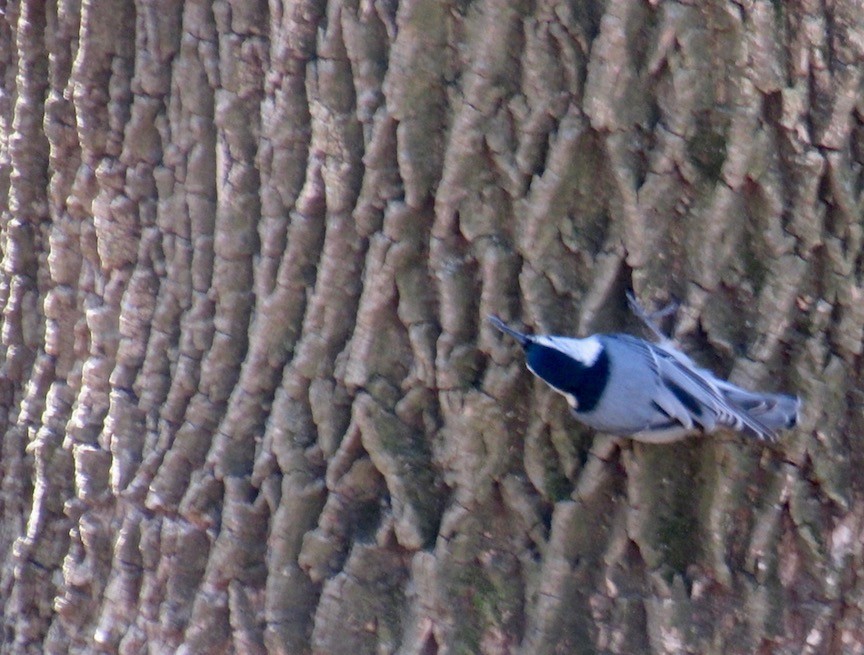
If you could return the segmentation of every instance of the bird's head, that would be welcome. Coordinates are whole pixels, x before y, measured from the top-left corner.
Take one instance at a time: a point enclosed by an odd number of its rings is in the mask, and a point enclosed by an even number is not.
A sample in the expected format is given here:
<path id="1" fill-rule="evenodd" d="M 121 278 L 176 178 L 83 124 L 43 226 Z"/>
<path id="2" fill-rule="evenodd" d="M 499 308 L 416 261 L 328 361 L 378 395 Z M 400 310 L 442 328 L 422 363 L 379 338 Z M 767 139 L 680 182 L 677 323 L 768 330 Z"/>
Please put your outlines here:
<path id="1" fill-rule="evenodd" d="M 564 396 L 572 407 L 581 411 L 588 411 L 598 402 L 609 376 L 609 360 L 602 343 L 596 336 L 590 336 L 582 339 L 543 335 L 537 336 L 526 335 L 511 328 L 496 317 L 490 317 L 490 321 L 503 332 L 514 337 L 524 347 L 528 369 Z"/>
<path id="2" fill-rule="evenodd" d="M 608 358 L 605 354 L 603 346 L 598 337 L 592 336 L 581 339 L 545 336 L 534 337 L 525 349 L 527 366 L 531 371 L 564 396 L 573 409 L 586 410 L 586 404 L 595 404 L 608 379 Z"/>

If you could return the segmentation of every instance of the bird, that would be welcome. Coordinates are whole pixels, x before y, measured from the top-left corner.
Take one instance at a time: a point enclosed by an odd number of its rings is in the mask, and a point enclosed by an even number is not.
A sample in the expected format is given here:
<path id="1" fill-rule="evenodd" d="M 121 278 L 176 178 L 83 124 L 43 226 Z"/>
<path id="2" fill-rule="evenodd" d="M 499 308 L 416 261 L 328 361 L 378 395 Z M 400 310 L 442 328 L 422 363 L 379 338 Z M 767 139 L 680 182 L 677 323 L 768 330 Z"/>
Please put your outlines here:
<path id="1" fill-rule="evenodd" d="M 797 396 L 783 393 L 766 393 L 750 391 L 729 382 L 698 366 L 656 327 L 653 318 L 669 313 L 669 307 L 649 316 L 630 293 L 628 300 L 633 311 L 660 340 L 656 343 L 624 333 L 601 333 L 582 338 L 548 335 L 530 335 L 516 330 L 494 315 L 488 317 L 491 324 L 517 341 L 523 348 L 528 369 L 566 399 L 574 416 L 581 422 L 599 431 L 648 443 L 669 443 L 699 432 L 709 434 L 724 428 L 739 432 L 761 441 L 772 442 L 777 440 L 779 431 L 796 427 L 802 402 Z"/>

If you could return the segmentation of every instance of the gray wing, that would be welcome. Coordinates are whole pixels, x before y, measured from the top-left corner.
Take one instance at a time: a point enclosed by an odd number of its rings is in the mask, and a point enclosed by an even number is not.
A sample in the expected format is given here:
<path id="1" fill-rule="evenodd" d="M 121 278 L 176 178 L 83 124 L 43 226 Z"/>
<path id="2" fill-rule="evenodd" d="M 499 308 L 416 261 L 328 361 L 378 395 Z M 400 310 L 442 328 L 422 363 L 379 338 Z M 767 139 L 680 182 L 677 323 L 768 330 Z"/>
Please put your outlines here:
<path id="1" fill-rule="evenodd" d="M 694 427 L 694 421 L 685 404 L 666 388 L 663 381 L 663 374 L 661 362 L 665 356 L 649 342 L 626 334 L 614 334 L 614 338 L 625 343 L 647 363 L 654 388 L 651 394 L 652 402 L 655 413 L 642 432 L 651 433 L 657 431 L 677 430 L 691 431 Z"/>
<path id="2" fill-rule="evenodd" d="M 686 355 L 665 344 L 660 346 L 625 335 L 620 335 L 634 345 L 638 345 L 654 370 L 658 383 L 654 401 L 658 409 L 671 420 L 677 421 L 683 428 L 690 429 L 697 425 L 705 432 L 711 432 L 719 425 L 748 433 L 762 440 L 775 440 L 776 432 L 743 409 L 735 407 L 729 400 L 719 385 L 734 386 L 719 380 L 708 371 L 697 367 Z"/>

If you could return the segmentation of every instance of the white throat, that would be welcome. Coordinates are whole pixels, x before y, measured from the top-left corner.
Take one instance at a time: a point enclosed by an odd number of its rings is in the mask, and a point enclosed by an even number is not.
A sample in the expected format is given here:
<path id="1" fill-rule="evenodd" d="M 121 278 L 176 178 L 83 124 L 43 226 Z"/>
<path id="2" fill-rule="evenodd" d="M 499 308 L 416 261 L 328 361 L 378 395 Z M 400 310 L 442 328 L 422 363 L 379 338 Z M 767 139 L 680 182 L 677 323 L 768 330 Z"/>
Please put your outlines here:
<path id="1" fill-rule="evenodd" d="M 596 361 L 603 349 L 602 344 L 596 336 L 590 336 L 582 339 L 551 336 L 538 336 L 533 339 L 541 345 L 553 348 L 571 357 L 586 366 L 592 366 Z"/>

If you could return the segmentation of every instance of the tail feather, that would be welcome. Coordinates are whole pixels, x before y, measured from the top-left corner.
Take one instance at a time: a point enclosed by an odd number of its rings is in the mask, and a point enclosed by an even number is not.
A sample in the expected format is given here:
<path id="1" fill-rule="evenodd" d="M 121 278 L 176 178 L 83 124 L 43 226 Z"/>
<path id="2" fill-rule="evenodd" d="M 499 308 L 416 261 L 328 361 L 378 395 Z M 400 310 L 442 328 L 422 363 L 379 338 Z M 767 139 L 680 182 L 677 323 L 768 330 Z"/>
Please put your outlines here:
<path id="1" fill-rule="evenodd" d="M 797 425 L 799 419 L 800 399 L 794 396 L 783 394 L 764 394 L 765 402 L 757 408 L 750 410 L 750 414 L 757 417 L 763 423 L 773 428 L 780 429 L 788 429 Z"/>
<path id="2" fill-rule="evenodd" d="M 778 437 L 776 428 L 765 423 L 758 417 L 734 405 L 731 405 L 735 412 L 729 417 L 732 421 L 728 424 L 735 429 L 759 440 L 772 442 L 776 441 Z"/>
<path id="3" fill-rule="evenodd" d="M 744 390 L 727 382 L 723 381 L 720 386 L 723 395 L 731 405 L 758 425 L 764 428 L 768 438 L 773 440 L 776 436 L 776 431 L 793 428 L 798 422 L 801 402 L 798 397 L 786 394 L 758 393 Z"/>

